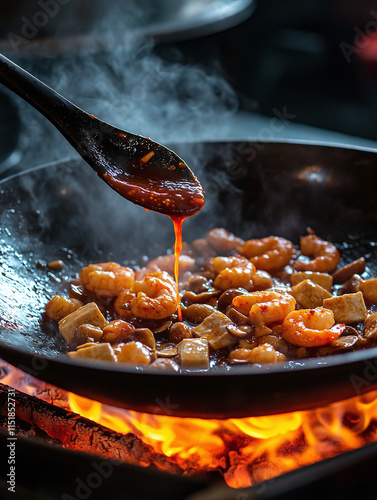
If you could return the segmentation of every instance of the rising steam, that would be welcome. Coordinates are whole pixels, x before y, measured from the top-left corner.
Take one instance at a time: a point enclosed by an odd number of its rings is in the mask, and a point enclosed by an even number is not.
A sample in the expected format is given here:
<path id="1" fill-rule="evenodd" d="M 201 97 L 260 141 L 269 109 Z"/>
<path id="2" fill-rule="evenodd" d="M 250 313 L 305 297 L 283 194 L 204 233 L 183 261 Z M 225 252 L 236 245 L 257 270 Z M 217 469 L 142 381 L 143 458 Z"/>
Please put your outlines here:
<path id="1" fill-rule="evenodd" d="M 228 117 L 237 109 L 237 99 L 234 91 L 221 75 L 221 70 L 215 62 L 208 61 L 207 68 L 183 63 L 180 53 L 174 49 L 167 61 L 158 56 L 150 39 L 129 36 L 129 28 L 134 23 L 141 25 L 142 8 L 127 2 L 109 10 L 93 29 L 91 35 L 95 44 L 101 38 L 103 43 L 95 46 L 92 50 L 51 57 L 51 54 L 43 58 L 19 61 L 39 78 L 89 113 L 120 128 L 149 137 L 165 144 L 191 141 L 211 137 L 211 127 L 227 129 Z M 74 157 L 75 153 L 54 128 L 33 109 L 21 101 L 23 127 L 21 145 L 25 166 L 39 165 L 42 161 Z"/>

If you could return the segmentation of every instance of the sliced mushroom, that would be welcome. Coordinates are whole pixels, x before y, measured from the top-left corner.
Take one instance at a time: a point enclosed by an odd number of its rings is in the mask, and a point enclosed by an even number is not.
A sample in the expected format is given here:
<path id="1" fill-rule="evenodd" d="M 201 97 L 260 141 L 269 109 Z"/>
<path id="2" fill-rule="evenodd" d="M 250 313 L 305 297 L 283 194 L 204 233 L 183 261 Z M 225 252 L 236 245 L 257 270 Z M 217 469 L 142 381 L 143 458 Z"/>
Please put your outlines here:
<path id="1" fill-rule="evenodd" d="M 143 329 L 145 328 L 150 330 L 155 334 L 164 332 L 169 329 L 172 324 L 172 322 L 169 318 L 165 320 L 147 320 L 141 321 L 138 325 L 139 329 Z"/>
<path id="2" fill-rule="evenodd" d="M 352 347 L 356 344 L 358 340 L 358 336 L 356 335 L 345 335 L 347 336 L 342 336 L 335 340 L 331 343 L 331 347 L 335 347 L 338 350 L 343 350 L 348 349 Z"/>
<path id="3" fill-rule="evenodd" d="M 158 357 L 165 358 L 170 358 L 175 357 L 178 353 L 177 345 L 176 345 L 169 343 L 165 343 L 167 344 L 162 344 L 158 346 L 156 352 Z"/>
<path id="4" fill-rule="evenodd" d="M 366 262 L 364 257 L 362 257 L 344 266 L 333 273 L 333 279 L 336 284 L 343 283 L 350 279 L 353 275 L 358 274 L 358 275 L 362 274 L 365 270 Z"/>
<path id="5" fill-rule="evenodd" d="M 196 304 L 203 304 L 208 302 L 211 298 L 216 298 L 221 292 L 218 290 L 214 289 L 210 289 L 208 290 L 198 294 L 196 294 L 190 291 L 186 291 L 183 295 L 182 297 L 182 301 L 185 305 Z"/>
<path id="6" fill-rule="evenodd" d="M 272 334 L 268 334 L 266 335 L 258 338 L 258 344 L 268 343 L 274 347 L 276 351 L 278 351 L 284 354 L 288 354 L 289 349 L 288 345 L 286 341 L 280 337 Z"/>
<path id="7" fill-rule="evenodd" d="M 359 291 L 360 289 L 360 285 L 362 281 L 362 279 L 358 274 L 354 274 L 350 279 L 343 283 L 342 287 L 339 290 L 339 294 L 343 295 L 344 294 L 355 293 Z"/>
<path id="8" fill-rule="evenodd" d="M 189 321 L 193 323 L 198 324 L 202 322 L 207 317 L 213 313 L 217 311 L 215 308 L 209 305 L 205 304 L 192 304 L 186 308 L 183 312 L 184 317 Z"/>
<path id="9" fill-rule="evenodd" d="M 243 314 L 233 307 L 229 305 L 226 311 L 226 315 L 237 325 L 247 325 L 249 322 L 249 318 Z"/>
<path id="10" fill-rule="evenodd" d="M 206 292 L 212 288 L 210 281 L 207 278 L 200 274 L 194 274 L 189 278 L 188 283 L 188 287 L 189 291 L 194 292 L 192 293 L 198 294 Z"/>
<path id="11" fill-rule="evenodd" d="M 364 324 L 364 336 L 369 339 L 373 338 L 377 338 L 377 313 L 373 313 L 365 319 Z"/>
<path id="12" fill-rule="evenodd" d="M 218 300 L 218 308 L 221 312 L 225 312 L 229 305 L 231 305 L 234 297 L 241 295 L 244 295 L 249 293 L 246 289 L 242 288 L 238 288 L 236 289 L 232 288 L 225 291 L 221 294 Z"/>
<path id="13" fill-rule="evenodd" d="M 256 338 L 252 336 L 247 338 L 239 340 L 238 347 L 240 348 L 251 349 L 257 346 L 258 345 L 258 341 L 255 339 Z"/>
<path id="14" fill-rule="evenodd" d="M 155 338 L 151 330 L 147 328 L 138 328 L 131 332 L 131 333 L 127 338 L 127 340 L 138 342 L 140 342 L 148 347 L 153 350 L 156 348 L 156 343 Z"/>
<path id="15" fill-rule="evenodd" d="M 319 348 L 317 352 L 318 355 L 321 356 L 334 354 L 340 352 L 344 352 L 351 349 L 355 346 L 358 341 L 359 337 L 356 335 L 344 335 L 333 341 L 330 345 Z"/>
<path id="16" fill-rule="evenodd" d="M 252 333 L 253 329 L 253 327 L 249 325 L 242 325 L 238 326 L 230 324 L 226 328 L 229 333 L 234 336 L 240 338 L 247 338 Z"/>

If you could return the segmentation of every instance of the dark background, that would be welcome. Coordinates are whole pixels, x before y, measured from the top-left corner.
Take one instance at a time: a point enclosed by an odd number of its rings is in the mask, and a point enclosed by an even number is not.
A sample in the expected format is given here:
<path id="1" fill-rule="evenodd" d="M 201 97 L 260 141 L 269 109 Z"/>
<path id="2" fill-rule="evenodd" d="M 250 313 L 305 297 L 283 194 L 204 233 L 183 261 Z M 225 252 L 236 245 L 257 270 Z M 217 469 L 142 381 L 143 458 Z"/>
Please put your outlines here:
<path id="1" fill-rule="evenodd" d="M 249 10 L 230 23 L 236 25 L 227 29 L 227 20 L 220 19 L 215 27 L 208 28 L 204 14 L 216 6 L 216 0 L 154 1 L 116 0 L 112 2 L 80 0 L 63 4 L 59 12 L 26 43 L 20 44 L 17 50 L 9 46 L 9 34 L 21 35 L 25 17 L 30 21 L 41 8 L 37 1 L 16 0 L 0 19 L 0 50 L 87 111 L 124 128 L 166 143 L 189 140 L 251 138 L 316 140 L 374 147 L 377 139 L 377 129 L 374 125 L 377 105 L 377 6 L 374 1 L 330 0 L 250 1 Z M 19 99 L 0 90 L 0 175 L 4 176 L 19 170 L 75 154 L 54 129 Z M 163 67 L 163 80 L 140 105 L 133 94 L 146 69 L 156 64 Z M 277 109 L 295 117 L 282 130 L 272 131 L 270 125 Z M 148 38 L 139 44 L 126 37 L 136 28 L 156 35 L 153 42 Z M 190 3 L 194 4 L 199 21 L 195 31 L 185 32 Z M 98 82 L 106 74 L 112 83 Z"/>

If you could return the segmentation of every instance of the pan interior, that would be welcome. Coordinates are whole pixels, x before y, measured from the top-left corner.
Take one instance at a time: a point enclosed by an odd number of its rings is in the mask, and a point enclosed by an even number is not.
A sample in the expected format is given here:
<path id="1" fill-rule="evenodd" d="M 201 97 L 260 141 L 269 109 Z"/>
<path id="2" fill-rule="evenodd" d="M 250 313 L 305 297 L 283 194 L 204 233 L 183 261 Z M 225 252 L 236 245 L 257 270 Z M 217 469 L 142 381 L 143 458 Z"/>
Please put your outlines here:
<path id="1" fill-rule="evenodd" d="M 64 357 L 60 337 L 42 330 L 41 317 L 46 303 L 52 295 L 63 292 L 69 280 L 87 263 L 113 260 L 122 264 L 142 265 L 147 259 L 166 252 L 173 244 L 173 225 L 167 217 L 149 212 L 124 200 L 107 186 L 80 160 L 49 165 L 14 177 L 0 184 L 0 340 L 3 345 L 25 352 L 50 357 Z M 377 237 L 375 230 L 377 217 L 376 176 L 376 156 L 373 152 L 315 145 L 238 143 L 227 143 L 177 145 L 173 147 L 188 163 L 202 182 L 206 193 L 206 204 L 201 213 L 185 222 L 183 229 L 186 242 L 202 236 L 212 227 L 223 226 L 244 238 L 257 238 L 272 234 L 286 237 L 297 243 L 309 225 L 318 235 L 339 245 L 343 264 L 361 256 L 366 256 L 370 276 L 377 276 Z M 49 271 L 44 264 L 56 259 L 62 259 L 66 265 L 61 273 Z"/>

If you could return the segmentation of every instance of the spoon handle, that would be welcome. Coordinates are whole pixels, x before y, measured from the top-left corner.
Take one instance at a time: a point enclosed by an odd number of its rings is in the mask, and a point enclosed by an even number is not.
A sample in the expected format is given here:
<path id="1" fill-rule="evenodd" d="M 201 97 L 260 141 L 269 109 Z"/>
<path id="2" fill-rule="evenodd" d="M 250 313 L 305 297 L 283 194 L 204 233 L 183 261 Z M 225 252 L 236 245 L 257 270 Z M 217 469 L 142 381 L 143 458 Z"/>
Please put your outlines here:
<path id="1" fill-rule="evenodd" d="M 10 89 L 44 115 L 64 136 L 77 150 L 77 144 L 81 141 L 85 140 L 82 131 L 89 117 L 86 113 L 55 91 L 9 59 L 0 53 L 0 82 Z"/>

